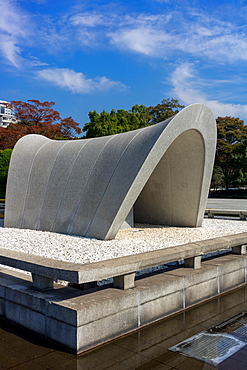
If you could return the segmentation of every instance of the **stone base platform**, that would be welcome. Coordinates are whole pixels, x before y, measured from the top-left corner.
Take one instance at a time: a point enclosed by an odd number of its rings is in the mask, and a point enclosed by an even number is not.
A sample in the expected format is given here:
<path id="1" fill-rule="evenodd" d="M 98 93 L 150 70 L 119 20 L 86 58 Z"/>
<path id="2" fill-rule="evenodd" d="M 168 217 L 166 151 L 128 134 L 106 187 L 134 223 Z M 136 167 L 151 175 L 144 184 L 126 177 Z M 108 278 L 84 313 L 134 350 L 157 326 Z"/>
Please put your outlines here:
<path id="1" fill-rule="evenodd" d="M 247 255 L 240 255 L 229 254 L 202 262 L 200 269 L 195 269 L 183 267 L 177 267 L 165 270 L 165 272 L 145 276 L 136 280 L 134 288 L 123 290 L 111 287 L 98 287 L 82 291 L 71 287 L 55 284 L 54 288 L 43 291 L 38 291 L 34 289 L 31 277 L 19 272 L 4 268 L 0 268 L 0 315 L 8 320 L 31 330 L 50 340 L 59 343 L 68 350 L 78 354 L 84 351 L 153 322 L 157 320 L 239 286 L 247 282 Z"/>

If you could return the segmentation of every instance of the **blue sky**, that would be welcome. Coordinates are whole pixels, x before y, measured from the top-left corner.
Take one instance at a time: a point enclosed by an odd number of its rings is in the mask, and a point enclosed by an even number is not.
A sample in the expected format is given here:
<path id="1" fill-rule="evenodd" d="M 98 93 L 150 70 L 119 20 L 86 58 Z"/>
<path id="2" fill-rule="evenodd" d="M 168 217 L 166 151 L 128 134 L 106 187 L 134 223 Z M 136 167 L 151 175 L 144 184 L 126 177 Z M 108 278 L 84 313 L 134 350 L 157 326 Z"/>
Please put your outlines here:
<path id="1" fill-rule="evenodd" d="M 167 98 L 175 98 L 185 105 L 199 102 L 208 105 L 216 116 L 229 116 L 238 117 L 247 121 L 247 1 L 193 0 L 119 0 L 114 1 L 96 0 L 0 0 L 0 100 L 24 100 L 33 99 L 54 101 L 58 110 L 63 118 L 71 116 L 82 126 L 88 121 L 88 112 L 92 110 L 130 109 L 134 104 L 155 105 Z"/>

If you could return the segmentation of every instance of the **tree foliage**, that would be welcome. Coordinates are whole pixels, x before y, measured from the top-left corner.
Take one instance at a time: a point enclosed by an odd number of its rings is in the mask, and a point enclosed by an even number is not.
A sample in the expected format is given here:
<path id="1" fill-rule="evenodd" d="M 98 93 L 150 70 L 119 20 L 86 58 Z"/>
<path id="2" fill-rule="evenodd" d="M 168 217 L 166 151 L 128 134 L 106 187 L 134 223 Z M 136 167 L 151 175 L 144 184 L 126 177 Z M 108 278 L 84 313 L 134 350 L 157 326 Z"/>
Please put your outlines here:
<path id="1" fill-rule="evenodd" d="M 222 172 L 221 167 L 217 166 L 214 166 L 213 171 L 211 182 L 211 189 L 212 187 L 214 191 L 218 190 L 218 188 L 223 186 L 224 184 L 224 177 Z"/>
<path id="2" fill-rule="evenodd" d="M 219 117 L 216 119 L 217 125 L 217 145 L 215 165 L 221 169 L 223 176 L 223 180 L 226 188 L 228 189 L 230 185 L 235 185 L 246 182 L 247 164 L 246 157 L 247 159 L 247 126 L 245 126 L 243 121 L 238 118 L 228 117 Z"/>
<path id="3" fill-rule="evenodd" d="M 109 113 L 104 110 L 100 113 L 97 113 L 94 109 L 94 111 L 89 112 L 89 116 L 90 122 L 86 123 L 83 129 L 84 132 L 86 132 L 86 137 L 88 138 L 97 137 L 116 134 L 129 131 L 148 126 L 146 116 L 146 107 L 142 105 L 140 106 L 136 105 L 132 107 L 131 111 L 127 111 L 123 109 L 116 110 L 112 109 L 110 113 Z"/>
<path id="4" fill-rule="evenodd" d="M 53 102 L 41 102 L 38 100 L 28 100 L 28 102 L 16 101 L 11 101 L 10 104 L 11 108 L 14 109 L 15 115 L 17 122 L 9 125 L 7 128 L 0 128 L 0 149 L 13 148 L 18 139 L 27 134 L 40 134 L 52 139 L 65 138 L 73 138 L 76 134 L 80 134 L 81 130 L 78 123 L 74 121 L 72 117 L 62 119 L 58 111 L 55 111 L 52 107 L 56 104 Z"/>
<path id="5" fill-rule="evenodd" d="M 145 127 L 162 121 L 170 117 L 179 112 L 184 106 L 180 105 L 178 101 L 174 99 L 164 99 L 161 104 L 159 104 L 154 107 L 152 106 L 147 108 L 143 105 L 134 105 L 131 110 L 127 111 L 123 109 L 116 110 L 112 109 L 110 113 L 106 112 L 105 110 L 100 113 L 93 111 L 89 112 L 89 122 L 85 124 L 83 131 L 86 132 L 86 138 L 89 138 L 116 134 L 129 131 Z"/>
<path id="6" fill-rule="evenodd" d="M 4 195 L 6 187 L 8 171 L 10 159 L 12 153 L 12 149 L 6 149 L 1 151 L 0 152 L 0 193 Z M 1 196 L 2 198 L 2 195 Z"/>
<path id="7" fill-rule="evenodd" d="M 161 104 L 157 104 L 156 106 L 151 106 L 147 108 L 148 120 L 149 125 L 161 122 L 171 117 L 176 114 L 182 109 L 184 108 L 184 105 L 181 105 L 178 100 L 171 98 L 173 99 L 163 99 Z"/>

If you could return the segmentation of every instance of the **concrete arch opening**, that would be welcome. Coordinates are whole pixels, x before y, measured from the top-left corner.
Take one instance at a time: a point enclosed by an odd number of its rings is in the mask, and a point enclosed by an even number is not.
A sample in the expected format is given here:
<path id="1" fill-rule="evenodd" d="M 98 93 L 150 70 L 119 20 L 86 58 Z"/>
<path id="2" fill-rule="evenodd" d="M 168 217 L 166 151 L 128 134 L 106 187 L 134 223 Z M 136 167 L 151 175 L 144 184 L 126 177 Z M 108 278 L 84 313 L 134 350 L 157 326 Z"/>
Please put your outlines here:
<path id="1" fill-rule="evenodd" d="M 200 198 L 203 178 L 205 159 L 205 147 L 204 140 L 200 132 L 194 129 L 183 132 L 175 139 L 166 151 L 151 175 L 140 194 L 134 206 L 134 222 L 143 223 L 165 225 L 188 226 L 195 227 L 200 225 L 198 221 L 198 211 L 200 204 Z"/>

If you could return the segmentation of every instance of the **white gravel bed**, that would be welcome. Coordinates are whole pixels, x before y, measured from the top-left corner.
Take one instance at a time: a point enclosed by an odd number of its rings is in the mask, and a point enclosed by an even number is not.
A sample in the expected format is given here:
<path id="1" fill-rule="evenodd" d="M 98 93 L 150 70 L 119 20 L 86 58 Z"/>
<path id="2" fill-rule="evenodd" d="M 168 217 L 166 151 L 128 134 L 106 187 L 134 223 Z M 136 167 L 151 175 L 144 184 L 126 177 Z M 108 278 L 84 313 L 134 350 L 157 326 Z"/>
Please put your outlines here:
<path id="1" fill-rule="evenodd" d="M 94 239 L 48 232 L 30 230 L 26 229 L 17 229 L 0 227 L 0 248 L 4 248 L 65 261 L 76 263 L 82 263 L 95 262 L 150 251 L 188 243 L 222 236 L 247 232 L 247 221 L 216 219 L 208 219 L 204 218 L 203 226 L 198 228 L 178 227 L 168 227 L 144 225 L 140 225 L 136 228 L 120 230 L 114 240 L 104 241 Z"/>

